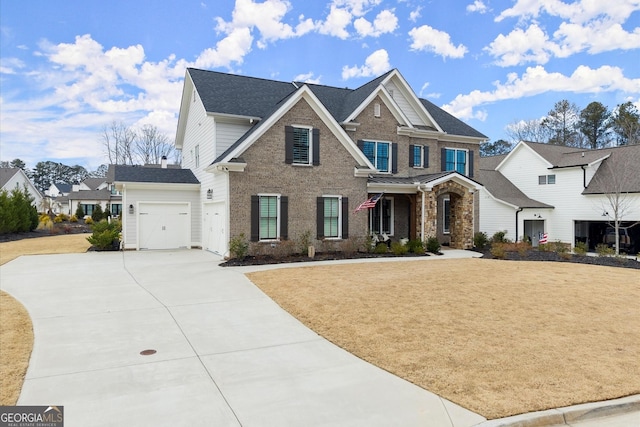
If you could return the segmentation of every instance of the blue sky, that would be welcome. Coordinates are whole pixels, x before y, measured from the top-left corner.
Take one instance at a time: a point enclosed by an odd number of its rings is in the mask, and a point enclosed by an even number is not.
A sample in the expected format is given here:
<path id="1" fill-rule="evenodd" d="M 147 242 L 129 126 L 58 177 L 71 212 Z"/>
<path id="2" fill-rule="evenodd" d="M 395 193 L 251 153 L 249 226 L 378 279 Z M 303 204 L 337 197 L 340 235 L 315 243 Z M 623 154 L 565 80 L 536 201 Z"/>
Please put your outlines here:
<path id="1" fill-rule="evenodd" d="M 69 165 L 80 164 L 93 171 L 106 161 L 101 142 L 101 130 L 115 119 L 133 127 L 152 123 L 174 140 L 185 67 L 194 67 L 285 81 L 298 80 L 334 86 L 355 88 L 392 68 L 397 68 L 419 96 L 429 99 L 488 136 L 490 140 L 507 139 L 506 127 L 520 120 L 539 119 L 563 98 L 583 107 L 596 100 L 611 108 L 630 100 L 640 109 L 640 0 L 585 0 L 572 2 L 555 0 L 465 0 L 435 1 L 399 0 L 194 0 L 42 1 L 6 1 L 0 2 L 0 160 L 23 159 L 31 169 L 38 161 L 51 160 Z"/>

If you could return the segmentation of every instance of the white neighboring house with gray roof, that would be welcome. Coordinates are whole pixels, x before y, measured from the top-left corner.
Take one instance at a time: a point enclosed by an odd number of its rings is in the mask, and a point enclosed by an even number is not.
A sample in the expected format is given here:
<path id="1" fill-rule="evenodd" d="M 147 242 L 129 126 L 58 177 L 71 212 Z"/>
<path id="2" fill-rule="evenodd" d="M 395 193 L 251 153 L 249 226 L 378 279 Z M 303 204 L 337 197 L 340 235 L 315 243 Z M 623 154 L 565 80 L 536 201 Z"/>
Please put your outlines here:
<path id="1" fill-rule="evenodd" d="M 242 235 L 253 242 L 251 250 L 268 253 L 287 240 L 296 240 L 309 233 L 313 244 L 323 247 L 346 246 L 370 234 L 388 236 L 393 240 L 438 238 L 454 247 L 470 247 L 475 228 L 473 209 L 475 193 L 480 186 L 474 178 L 479 144 L 487 137 L 428 101 L 419 98 L 397 70 L 392 70 L 355 89 L 291 82 L 276 81 L 189 68 L 185 76 L 175 144 L 182 152 L 182 167 L 191 169 L 200 183 L 199 202 L 202 208 L 202 248 L 227 256 L 229 240 Z M 384 194 L 374 208 L 354 213 L 355 207 L 380 192 Z"/>
<path id="2" fill-rule="evenodd" d="M 199 197 L 200 191 L 200 184 L 191 170 L 177 167 L 168 167 L 164 161 L 162 165 L 150 166 L 138 166 L 110 165 L 106 179 L 122 194 L 122 240 L 124 249 L 142 250 L 147 249 L 171 249 L 201 247 L 201 238 L 202 208 Z"/>
<path id="3" fill-rule="evenodd" d="M 33 204 L 39 212 L 43 210 L 43 197 L 42 195 L 21 168 L 0 168 L 0 190 L 5 190 L 9 193 L 17 188 L 22 191 L 26 185 L 27 192 L 33 197 Z"/>
<path id="4" fill-rule="evenodd" d="M 635 145 L 595 150 L 590 150 L 522 141 L 507 155 L 480 158 L 480 168 L 477 179 L 485 186 L 480 190 L 479 206 L 480 216 L 480 230 L 491 236 L 498 231 L 506 231 L 506 237 L 512 240 L 520 240 L 525 236 L 530 238 L 534 247 L 543 233 L 547 233 L 549 241 L 569 242 L 573 248 L 578 241 L 586 242 L 592 251 L 599 243 L 611 243 L 606 236 L 615 216 L 614 210 L 616 203 L 612 204 L 608 196 L 618 194 L 625 207 L 624 213 L 618 215 L 632 241 L 626 249 L 631 252 L 640 250 L 640 224 L 634 226 L 640 219 L 640 174 L 637 169 L 640 162 L 640 145 Z"/>

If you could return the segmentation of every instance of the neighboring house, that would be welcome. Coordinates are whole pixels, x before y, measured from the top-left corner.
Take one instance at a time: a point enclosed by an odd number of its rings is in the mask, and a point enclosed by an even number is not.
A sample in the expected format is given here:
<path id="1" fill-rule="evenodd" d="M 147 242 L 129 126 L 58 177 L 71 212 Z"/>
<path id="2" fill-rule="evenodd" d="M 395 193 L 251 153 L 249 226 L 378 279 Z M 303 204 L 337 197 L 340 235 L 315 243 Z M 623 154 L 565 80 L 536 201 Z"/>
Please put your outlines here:
<path id="1" fill-rule="evenodd" d="M 45 190 L 45 198 L 52 213 L 56 214 L 69 212 L 69 200 L 67 196 L 73 189 L 72 184 L 64 183 L 52 183 L 49 188 L 50 189 Z"/>
<path id="2" fill-rule="evenodd" d="M 561 241 L 575 246 L 576 242 L 586 242 L 591 251 L 604 240 L 616 216 L 616 206 L 626 208 L 617 215 L 635 243 L 635 251 L 640 250 L 640 224 L 633 226 L 640 218 L 640 174 L 637 169 L 640 162 L 640 145 L 635 145 L 595 150 L 589 150 L 539 143 L 521 142 L 507 155 L 480 158 L 479 181 L 485 186 L 481 189 L 479 198 L 480 230 L 491 236 L 498 231 L 506 231 L 506 237 L 512 240 L 520 240 L 524 237 L 531 239 L 533 245 L 537 246 L 540 237 L 546 232 L 550 241 Z M 611 201 L 618 195 L 618 203 Z"/>
<path id="3" fill-rule="evenodd" d="M 107 176 L 110 183 L 122 193 L 124 209 L 122 213 L 122 239 L 124 249 L 167 249 L 200 247 L 202 228 L 200 193 L 200 185 L 191 170 L 169 167 L 164 162 L 160 167 L 110 165 Z"/>
<path id="4" fill-rule="evenodd" d="M 27 176 L 21 168 L 0 168 L 0 190 L 5 190 L 9 193 L 17 188 L 22 191 L 26 187 L 27 192 L 33 199 L 33 204 L 39 212 L 43 209 L 43 196 Z"/>
<path id="5" fill-rule="evenodd" d="M 104 212 L 107 208 L 113 216 L 119 216 L 122 212 L 122 195 L 108 182 L 107 178 L 88 178 L 79 184 L 73 184 L 71 192 L 57 199 L 61 206 L 66 207 L 66 212 L 71 215 L 75 214 L 80 205 L 85 216 L 91 216 L 98 204 Z"/>
<path id="6" fill-rule="evenodd" d="M 243 235 L 254 243 L 252 251 L 271 251 L 287 240 L 299 242 L 309 235 L 312 243 L 323 248 L 353 245 L 369 235 L 388 235 L 392 240 L 437 238 L 455 248 L 471 248 L 475 229 L 474 195 L 481 186 L 473 179 L 480 145 L 487 137 L 426 100 L 418 98 L 398 70 L 393 70 L 356 89 L 341 88 L 295 82 L 282 82 L 188 68 L 185 77 L 175 146 L 182 151 L 182 168 L 191 170 L 200 185 L 186 191 L 190 202 L 191 228 L 191 244 L 224 255 L 229 254 L 229 240 Z M 130 198 L 135 172 L 128 182 L 116 176 L 114 182 L 123 189 L 124 205 L 133 208 L 133 213 L 125 215 L 125 247 L 142 248 L 141 210 Z M 174 200 L 182 191 L 165 191 L 175 183 L 159 181 L 144 198 L 149 203 L 187 203 Z M 381 192 L 382 196 L 373 209 L 354 212 L 361 202 Z M 144 167 L 133 171 L 146 175 Z"/>

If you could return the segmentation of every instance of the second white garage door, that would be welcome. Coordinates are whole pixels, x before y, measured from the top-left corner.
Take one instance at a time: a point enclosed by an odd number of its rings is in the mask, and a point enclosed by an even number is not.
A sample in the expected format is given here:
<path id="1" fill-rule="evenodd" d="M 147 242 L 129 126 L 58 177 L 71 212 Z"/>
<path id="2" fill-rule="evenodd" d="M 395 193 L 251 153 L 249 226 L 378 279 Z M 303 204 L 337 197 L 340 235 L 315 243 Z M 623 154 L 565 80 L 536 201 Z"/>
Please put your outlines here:
<path id="1" fill-rule="evenodd" d="M 139 249 L 169 249 L 186 248 L 190 247 L 191 231 L 190 203 L 140 203 L 138 216 L 139 244 Z"/>

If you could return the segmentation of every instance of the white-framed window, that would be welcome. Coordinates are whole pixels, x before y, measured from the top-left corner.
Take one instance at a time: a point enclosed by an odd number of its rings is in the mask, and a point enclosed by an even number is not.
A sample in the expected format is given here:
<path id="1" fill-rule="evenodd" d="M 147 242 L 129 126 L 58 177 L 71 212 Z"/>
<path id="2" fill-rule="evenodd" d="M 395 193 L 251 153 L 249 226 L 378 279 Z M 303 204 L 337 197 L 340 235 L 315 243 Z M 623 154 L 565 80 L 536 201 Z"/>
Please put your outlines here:
<path id="1" fill-rule="evenodd" d="M 412 167 L 417 168 L 422 168 L 424 164 L 424 146 L 422 145 L 413 145 L 413 158 Z"/>
<path id="2" fill-rule="evenodd" d="M 456 171 L 464 175 L 468 175 L 468 149 L 445 148 L 445 171 Z"/>
<path id="3" fill-rule="evenodd" d="M 551 185 L 556 183 L 556 177 L 555 173 L 550 175 L 542 175 L 538 176 L 538 181 L 539 185 L 544 185 L 548 184 Z"/>
<path id="4" fill-rule="evenodd" d="M 323 236 L 326 238 L 342 238 L 342 196 L 323 195 L 324 208 L 323 209 L 323 229 L 324 231 Z"/>
<path id="5" fill-rule="evenodd" d="M 312 148 L 312 128 L 304 126 L 293 126 L 293 164 L 311 165 L 313 157 Z"/>
<path id="6" fill-rule="evenodd" d="M 199 148 L 199 144 L 195 146 L 195 167 L 198 168 L 200 163 Z"/>
<path id="7" fill-rule="evenodd" d="M 391 172 L 391 166 L 392 162 L 391 155 L 391 142 L 373 141 L 363 141 L 363 152 L 370 162 L 381 172 Z"/>
<path id="8" fill-rule="evenodd" d="M 276 194 L 262 194 L 257 196 L 259 197 L 259 240 L 276 240 L 280 235 L 280 195 Z"/>
<path id="9" fill-rule="evenodd" d="M 386 234 L 392 236 L 394 233 L 394 208 L 393 197 L 384 196 L 383 198 L 379 200 L 375 207 L 369 210 L 369 229 L 372 234 Z"/>
<path id="10" fill-rule="evenodd" d="M 451 215 L 450 206 L 450 200 L 447 196 L 447 198 L 443 199 L 443 208 L 442 212 L 443 216 L 443 233 L 448 234 L 450 233 L 450 213 Z"/>

